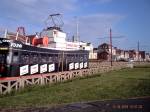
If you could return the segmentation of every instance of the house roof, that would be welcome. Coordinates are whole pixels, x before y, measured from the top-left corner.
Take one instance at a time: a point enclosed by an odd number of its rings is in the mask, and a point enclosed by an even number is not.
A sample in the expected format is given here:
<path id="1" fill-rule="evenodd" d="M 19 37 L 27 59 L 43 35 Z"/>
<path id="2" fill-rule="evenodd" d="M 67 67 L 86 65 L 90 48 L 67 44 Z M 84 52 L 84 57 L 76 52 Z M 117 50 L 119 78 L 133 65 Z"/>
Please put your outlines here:
<path id="1" fill-rule="evenodd" d="M 93 50 L 98 50 L 98 48 L 93 48 Z"/>

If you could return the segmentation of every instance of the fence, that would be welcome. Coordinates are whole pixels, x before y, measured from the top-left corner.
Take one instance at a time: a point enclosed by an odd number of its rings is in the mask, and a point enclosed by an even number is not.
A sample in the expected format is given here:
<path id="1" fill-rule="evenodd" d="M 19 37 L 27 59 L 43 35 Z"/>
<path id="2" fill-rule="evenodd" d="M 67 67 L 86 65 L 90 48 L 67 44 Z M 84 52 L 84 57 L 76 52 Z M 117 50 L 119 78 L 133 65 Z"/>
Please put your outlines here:
<path id="1" fill-rule="evenodd" d="M 89 69 L 84 69 L 78 70 L 68 71 L 53 73 L 42 74 L 36 75 L 24 76 L 16 77 L 0 78 L 0 94 L 4 94 L 9 93 L 13 90 L 18 90 L 23 88 L 27 86 L 34 85 L 43 85 L 53 83 L 62 82 L 68 80 L 70 80 L 76 77 L 83 77 L 96 74 L 99 73 L 107 72 L 112 70 L 116 70 L 127 67 L 127 64 L 129 63 L 123 62 L 114 62 L 112 68 L 108 62 L 97 63 L 95 62 L 93 63 L 89 63 Z"/>

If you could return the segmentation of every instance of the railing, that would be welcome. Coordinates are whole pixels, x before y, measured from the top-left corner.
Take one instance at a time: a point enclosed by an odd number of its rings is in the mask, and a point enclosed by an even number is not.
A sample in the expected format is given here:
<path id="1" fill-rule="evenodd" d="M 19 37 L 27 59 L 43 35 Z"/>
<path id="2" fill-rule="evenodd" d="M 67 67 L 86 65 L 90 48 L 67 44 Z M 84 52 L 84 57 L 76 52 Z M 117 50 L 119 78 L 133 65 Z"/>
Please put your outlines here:
<path id="1" fill-rule="evenodd" d="M 0 38 L 5 38 L 13 40 L 18 40 L 22 42 L 22 43 L 26 43 L 28 38 L 26 36 L 18 34 L 20 33 L 18 32 L 13 33 L 15 32 L 11 32 L 6 29 L 0 29 Z"/>
<path id="2" fill-rule="evenodd" d="M 43 85 L 51 83 L 64 82 L 62 81 L 70 80 L 76 77 L 82 76 L 86 76 L 89 73 L 90 69 L 84 69 L 82 70 L 69 71 L 63 72 L 54 73 L 44 74 L 35 75 L 27 76 L 16 77 L 4 78 L 0 78 L 0 94 L 4 94 L 9 93 L 13 90 L 18 90 L 27 86 L 34 85 Z"/>
<path id="3" fill-rule="evenodd" d="M 4 78 L 0 78 L 0 94 L 4 94 L 9 93 L 13 90 L 18 90 L 23 88 L 27 86 L 36 85 L 43 85 L 52 83 L 63 82 L 67 80 L 69 80 L 73 79 L 77 77 L 83 77 L 93 75 L 98 73 L 102 73 L 107 72 L 113 70 L 117 70 L 122 68 L 126 68 L 128 63 L 126 62 L 114 62 L 112 67 L 111 68 L 110 63 L 106 62 L 101 62 L 103 63 L 91 63 L 89 64 L 90 68 L 89 69 L 85 69 L 69 71 L 59 72 L 55 73 L 51 73 L 35 75 L 26 76 L 14 77 Z M 144 64 L 146 63 L 142 63 L 140 64 Z M 136 62 L 135 64 L 137 64 Z"/>

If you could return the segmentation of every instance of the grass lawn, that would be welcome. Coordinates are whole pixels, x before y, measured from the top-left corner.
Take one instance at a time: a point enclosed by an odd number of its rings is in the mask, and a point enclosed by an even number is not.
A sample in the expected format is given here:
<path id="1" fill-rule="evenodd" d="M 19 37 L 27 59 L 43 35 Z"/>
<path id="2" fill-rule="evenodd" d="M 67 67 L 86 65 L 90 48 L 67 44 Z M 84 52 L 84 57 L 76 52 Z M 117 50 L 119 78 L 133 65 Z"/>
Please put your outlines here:
<path id="1" fill-rule="evenodd" d="M 80 78 L 62 83 L 54 84 L 43 86 L 36 86 L 25 88 L 25 89 L 18 92 L 14 92 L 10 94 L 4 96 L 0 96 L 0 108 L 5 107 L 5 108 L 12 107 L 17 107 L 38 106 L 54 106 L 60 104 L 70 103 L 75 102 L 82 102 L 98 100 L 113 99 L 122 99 L 136 97 L 150 96 L 150 66 L 146 66 L 144 67 L 138 67 L 131 69 L 124 69 L 117 71 L 112 71 L 107 73 L 99 74 L 96 75 L 92 77 Z"/>

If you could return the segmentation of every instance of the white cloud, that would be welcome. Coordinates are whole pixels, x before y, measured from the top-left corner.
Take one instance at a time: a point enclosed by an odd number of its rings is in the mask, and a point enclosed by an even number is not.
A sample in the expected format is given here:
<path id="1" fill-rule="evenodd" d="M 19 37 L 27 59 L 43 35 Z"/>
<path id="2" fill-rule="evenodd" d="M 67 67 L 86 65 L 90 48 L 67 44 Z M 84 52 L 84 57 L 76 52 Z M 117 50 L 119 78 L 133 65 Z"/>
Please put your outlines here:
<path id="1" fill-rule="evenodd" d="M 109 3 L 113 0 L 85 0 L 85 2 L 98 3 L 102 4 L 103 3 Z"/>
<path id="2" fill-rule="evenodd" d="M 93 43 L 94 45 L 99 44 L 98 41 L 103 41 L 98 39 L 99 38 L 100 38 L 108 35 L 109 37 L 109 30 L 110 28 L 114 28 L 115 31 L 115 27 L 117 24 L 119 22 L 125 17 L 121 15 L 111 14 L 92 14 L 94 15 L 90 15 L 79 17 L 79 32 L 81 40 L 85 40 Z M 75 19 L 74 21 L 72 20 L 73 21 L 68 21 L 65 27 L 65 29 L 68 33 L 71 30 L 72 31 L 70 35 L 71 37 L 74 33 L 75 35 L 76 30 Z"/>
<path id="3" fill-rule="evenodd" d="M 76 30 L 76 26 L 75 21 L 73 18 L 74 14 L 72 13 L 76 11 L 80 13 L 80 8 L 83 8 L 77 4 L 81 1 L 75 0 L 16 0 L 10 3 L 10 1 L 9 0 L 5 0 L 7 11 L 5 11 L 5 15 L 4 19 L 8 18 L 3 23 L 3 25 L 6 21 L 6 24 L 11 28 L 13 28 L 21 25 L 27 27 L 27 31 L 31 32 L 35 32 L 40 29 L 42 29 L 42 26 L 44 26 L 44 21 L 47 17 L 49 14 L 56 13 L 60 13 L 64 14 L 65 19 L 64 22 L 65 23 L 64 30 L 68 33 L 70 37 L 75 34 Z M 98 44 L 97 42 L 97 38 L 102 37 L 107 35 L 110 27 L 114 27 L 120 20 L 124 18 L 122 15 L 113 14 L 109 14 L 103 13 L 105 14 L 99 13 L 101 14 L 93 14 L 85 15 L 83 14 L 82 16 L 78 17 L 79 21 L 79 32 L 81 39 L 90 42 Z M 95 1 L 95 2 L 103 3 L 107 3 L 113 1 L 111 0 L 96 0 Z M 88 0 L 86 1 L 90 4 L 88 1 L 94 1 L 95 0 L 92 0 Z"/>
<path id="4" fill-rule="evenodd" d="M 94 0 L 101 3 L 107 3 L 113 1 L 111 0 Z"/>
<path id="5" fill-rule="evenodd" d="M 11 3 L 10 2 L 9 0 L 6 0 L 7 3 L 5 5 L 9 8 L 7 9 L 11 11 L 9 16 L 11 16 L 12 15 L 13 18 L 16 17 L 16 19 L 19 17 L 30 17 L 27 19 L 32 19 L 37 20 L 37 18 L 40 19 L 44 17 L 45 15 L 45 17 L 49 16 L 45 14 L 57 13 L 55 12 L 65 13 L 69 12 L 73 10 L 75 10 L 75 6 L 76 0 L 16 0 Z M 14 14 L 13 16 L 12 14 L 13 14 Z M 6 14 L 7 16 L 7 13 Z"/>
<path id="6" fill-rule="evenodd" d="M 24 4 L 29 4 L 27 5 L 35 3 L 39 0 L 15 0 L 13 1 L 18 2 Z"/>
<path id="7" fill-rule="evenodd" d="M 113 0 L 99 0 L 102 2 L 111 2 Z"/>

